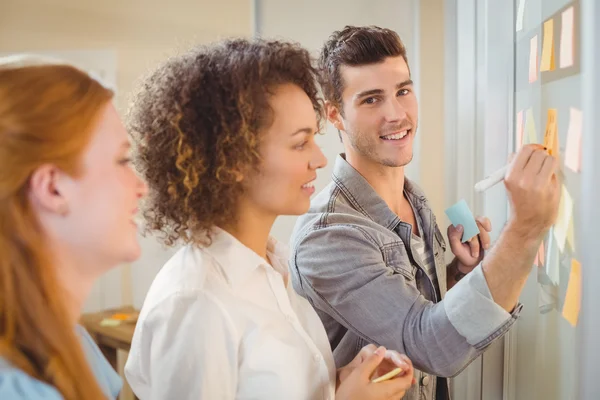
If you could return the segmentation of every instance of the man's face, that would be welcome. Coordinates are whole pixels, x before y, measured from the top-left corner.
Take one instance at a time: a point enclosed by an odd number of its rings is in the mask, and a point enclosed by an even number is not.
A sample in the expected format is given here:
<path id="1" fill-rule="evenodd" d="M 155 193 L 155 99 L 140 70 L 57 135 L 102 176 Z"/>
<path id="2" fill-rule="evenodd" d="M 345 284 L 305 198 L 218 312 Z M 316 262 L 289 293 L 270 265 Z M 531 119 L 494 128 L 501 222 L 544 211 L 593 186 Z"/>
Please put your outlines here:
<path id="1" fill-rule="evenodd" d="M 401 167 L 409 163 L 413 156 L 413 140 L 416 133 L 418 118 L 418 106 L 408 66 L 402 56 L 386 58 L 383 62 L 360 66 L 340 66 L 340 72 L 344 88 L 342 95 L 342 111 L 330 104 L 327 111 L 330 121 L 343 133 L 343 139 L 347 157 L 369 163 L 392 167 Z"/>

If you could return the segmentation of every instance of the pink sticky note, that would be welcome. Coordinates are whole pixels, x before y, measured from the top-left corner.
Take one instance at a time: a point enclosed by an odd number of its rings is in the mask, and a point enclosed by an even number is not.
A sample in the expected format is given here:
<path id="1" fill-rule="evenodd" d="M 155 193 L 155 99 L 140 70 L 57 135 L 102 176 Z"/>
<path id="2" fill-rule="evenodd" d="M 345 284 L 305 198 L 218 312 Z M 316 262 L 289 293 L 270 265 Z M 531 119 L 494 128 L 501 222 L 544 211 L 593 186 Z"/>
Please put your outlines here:
<path id="1" fill-rule="evenodd" d="M 572 6 L 562 13 L 562 26 L 561 31 L 560 54 L 560 68 L 564 68 L 572 66 L 574 61 L 574 56 L 573 52 L 574 44 L 574 10 Z"/>
<path id="2" fill-rule="evenodd" d="M 529 70 L 529 82 L 532 83 L 537 80 L 538 70 L 537 71 L 538 65 L 538 36 L 536 35 L 530 40 L 530 47 Z"/>
<path id="3" fill-rule="evenodd" d="M 544 243 L 542 242 L 538 251 L 534 264 L 535 265 L 539 267 L 540 267 L 544 266 L 545 262 L 545 252 Z"/>
<path id="4" fill-rule="evenodd" d="M 524 124 L 523 123 L 523 111 L 519 111 L 517 114 L 517 119 L 516 124 L 517 122 L 516 133 L 516 150 L 520 149 L 523 143 Z"/>
<path id="5" fill-rule="evenodd" d="M 569 124 L 565 154 L 565 164 L 567 167 L 575 172 L 579 172 L 581 169 L 581 165 L 582 129 L 582 112 L 579 110 L 574 108 L 570 108 L 570 122 Z"/>

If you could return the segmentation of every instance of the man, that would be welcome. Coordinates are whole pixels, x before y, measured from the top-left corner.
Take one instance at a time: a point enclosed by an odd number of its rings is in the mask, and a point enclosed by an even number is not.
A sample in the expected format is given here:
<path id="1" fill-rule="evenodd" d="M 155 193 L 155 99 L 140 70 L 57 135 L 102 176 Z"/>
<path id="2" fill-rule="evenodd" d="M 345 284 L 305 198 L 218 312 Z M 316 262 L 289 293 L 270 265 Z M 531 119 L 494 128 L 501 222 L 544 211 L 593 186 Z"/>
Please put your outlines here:
<path id="1" fill-rule="evenodd" d="M 512 207 L 512 215 L 494 247 L 483 257 L 489 246 L 490 220 L 479 218 L 480 235 L 467 243 L 461 243 L 462 229 L 448 228 L 450 247 L 455 259 L 447 266 L 444 260 L 445 242 L 423 192 L 404 176 L 404 166 L 411 161 L 413 140 L 417 132 L 417 106 L 404 47 L 396 32 L 376 27 L 348 27 L 332 35 L 323 48 L 320 59 L 321 77 L 328 119 L 339 131 L 346 152 L 336 159 L 331 184 L 313 199 L 310 212 L 299 219 L 292 238 L 291 270 L 294 288 L 312 303 L 326 327 L 337 365 L 347 364 L 362 346 L 371 342 L 406 353 L 421 372 L 414 372 L 418 383 L 406 395 L 406 400 L 449 398 L 446 378 L 459 373 L 495 340 L 505 334 L 517 318 L 521 309 L 518 300 L 543 237 L 556 218 L 559 199 L 559 186 L 555 173 L 558 163 L 540 147 L 526 146 L 514 159 L 504 181 Z"/>

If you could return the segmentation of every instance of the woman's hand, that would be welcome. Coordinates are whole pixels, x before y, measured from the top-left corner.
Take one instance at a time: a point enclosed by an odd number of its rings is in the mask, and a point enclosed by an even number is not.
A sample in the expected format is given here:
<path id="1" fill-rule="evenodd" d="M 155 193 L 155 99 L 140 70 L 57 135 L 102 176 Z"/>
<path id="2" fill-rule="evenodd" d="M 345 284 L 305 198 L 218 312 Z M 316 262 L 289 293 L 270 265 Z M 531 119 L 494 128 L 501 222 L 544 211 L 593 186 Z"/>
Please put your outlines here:
<path id="1" fill-rule="evenodd" d="M 388 351 L 383 347 L 377 348 L 373 344 L 364 346 L 352 362 L 338 370 L 338 383 L 336 393 L 336 400 L 352 400 L 356 399 L 375 400 L 399 399 L 403 397 L 406 391 L 414 384 L 412 363 L 407 357 L 394 351 Z M 374 384 L 372 380 L 397 368 L 402 368 L 402 373 L 388 380 Z"/>

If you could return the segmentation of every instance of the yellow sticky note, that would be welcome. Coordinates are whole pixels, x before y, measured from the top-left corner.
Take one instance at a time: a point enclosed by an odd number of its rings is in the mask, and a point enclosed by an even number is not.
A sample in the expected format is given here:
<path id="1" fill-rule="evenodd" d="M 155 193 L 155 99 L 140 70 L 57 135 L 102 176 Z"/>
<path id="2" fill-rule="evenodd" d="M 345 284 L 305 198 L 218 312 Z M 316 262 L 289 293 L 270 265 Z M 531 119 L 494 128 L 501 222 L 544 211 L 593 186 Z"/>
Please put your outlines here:
<path id="1" fill-rule="evenodd" d="M 573 259 L 571 263 L 571 270 L 562 315 L 572 326 L 576 326 L 577 324 L 579 314 L 581 305 L 581 265 L 577 260 Z"/>
<path id="2" fill-rule="evenodd" d="M 573 253 L 576 252 L 575 242 L 575 238 L 574 225 L 573 218 L 571 218 L 568 229 L 567 234 L 567 241 Z"/>
<path id="3" fill-rule="evenodd" d="M 548 19 L 544 24 L 544 28 L 542 54 L 542 58 L 540 67 L 540 71 L 551 71 L 555 70 L 554 47 L 554 29 L 553 19 Z"/>
<path id="4" fill-rule="evenodd" d="M 121 321 L 109 318 L 105 318 L 100 322 L 100 326 L 105 327 L 115 327 L 120 325 L 121 323 Z"/>
<path id="5" fill-rule="evenodd" d="M 575 172 L 579 172 L 581 169 L 581 152 L 582 140 L 581 142 L 582 134 L 582 111 L 571 107 L 570 112 L 570 119 L 565 153 L 565 165 Z"/>
<path id="6" fill-rule="evenodd" d="M 529 68 L 529 82 L 532 83 L 536 81 L 538 73 L 537 71 L 538 61 L 538 37 L 536 34 L 530 41 L 530 45 Z"/>
<path id="7" fill-rule="evenodd" d="M 557 109 L 548 109 L 546 129 L 544 139 L 544 146 L 548 148 L 550 154 L 554 156 L 558 156 L 559 152 L 558 132 L 557 127 Z"/>
<path id="8" fill-rule="evenodd" d="M 525 130 L 527 134 L 527 143 L 529 144 L 533 144 L 537 143 L 537 135 L 536 131 L 534 118 L 532 109 L 531 108 L 526 111 L 526 117 Z"/>
<path id="9" fill-rule="evenodd" d="M 574 62 L 574 55 L 573 51 L 574 47 L 574 10 L 572 6 L 565 10 L 562 14 L 560 53 L 560 68 L 564 68 L 572 66 Z"/>
<path id="10" fill-rule="evenodd" d="M 571 196 L 563 184 L 559 207 L 557 220 L 553 230 L 557 243 L 561 252 L 563 253 L 568 233 L 569 225 L 571 222 L 573 210 L 573 201 Z"/>
<path id="11" fill-rule="evenodd" d="M 523 123 L 523 111 L 519 111 L 517 114 L 516 129 L 516 150 L 519 150 L 523 143 L 524 124 Z"/>

